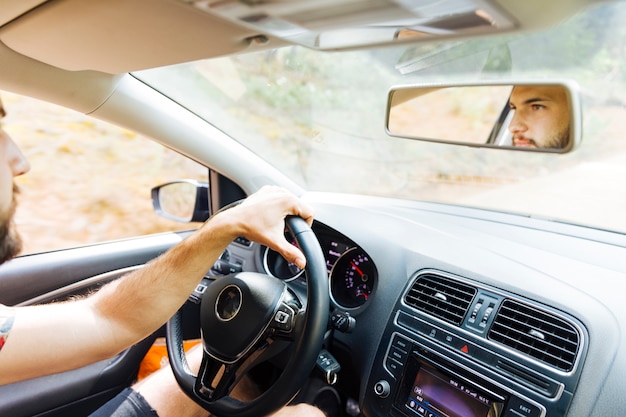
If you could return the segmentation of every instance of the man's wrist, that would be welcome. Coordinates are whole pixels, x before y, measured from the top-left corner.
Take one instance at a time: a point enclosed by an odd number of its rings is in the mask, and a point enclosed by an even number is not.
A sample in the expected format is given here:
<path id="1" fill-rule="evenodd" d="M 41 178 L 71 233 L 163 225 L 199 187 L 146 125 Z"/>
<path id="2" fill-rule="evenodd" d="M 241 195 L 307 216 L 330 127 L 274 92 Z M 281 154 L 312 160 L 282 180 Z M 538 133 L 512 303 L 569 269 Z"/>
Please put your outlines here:
<path id="1" fill-rule="evenodd" d="M 225 240 L 231 241 L 240 236 L 243 236 L 246 232 L 245 224 L 235 207 L 219 212 L 212 216 L 207 222 L 206 227 L 210 228 L 213 234 L 219 236 L 224 236 Z"/>

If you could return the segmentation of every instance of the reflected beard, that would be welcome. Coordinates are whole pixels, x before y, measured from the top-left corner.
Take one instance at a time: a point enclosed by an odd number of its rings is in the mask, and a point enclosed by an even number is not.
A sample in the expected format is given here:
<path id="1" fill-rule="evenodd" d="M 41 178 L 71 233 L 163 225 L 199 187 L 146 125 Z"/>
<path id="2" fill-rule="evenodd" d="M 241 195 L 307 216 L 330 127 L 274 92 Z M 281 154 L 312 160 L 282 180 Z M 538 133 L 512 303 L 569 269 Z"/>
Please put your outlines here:
<path id="1" fill-rule="evenodd" d="M 570 135 L 570 130 L 568 126 L 567 128 L 554 134 L 554 135 L 548 137 L 539 144 L 535 139 L 527 137 L 523 135 L 513 135 L 512 140 L 513 146 L 520 147 L 545 148 L 564 149 L 567 147 Z"/>
<path id="2" fill-rule="evenodd" d="M 566 148 L 570 134 L 569 126 L 566 130 L 561 131 L 549 138 L 543 146 L 543 147 L 548 148 L 555 148 L 562 149 Z"/>
<path id="3" fill-rule="evenodd" d="M 540 148 L 546 148 L 565 149 L 567 146 L 570 134 L 570 130 L 569 127 L 559 132 L 558 132 L 551 136 L 546 138 L 546 140 L 541 143 L 537 143 L 535 139 L 522 137 L 525 140 L 530 142 L 531 144 L 525 146 Z M 522 145 L 514 145 L 517 146 L 524 146 Z M 515 141 L 515 137 L 513 140 Z"/>
<path id="4" fill-rule="evenodd" d="M 0 223 L 0 264 L 9 260 L 16 256 L 22 250 L 22 240 L 16 228 L 14 221 L 14 216 L 17 204 L 15 196 L 19 191 L 16 185 L 14 185 L 13 200 L 6 220 Z"/>

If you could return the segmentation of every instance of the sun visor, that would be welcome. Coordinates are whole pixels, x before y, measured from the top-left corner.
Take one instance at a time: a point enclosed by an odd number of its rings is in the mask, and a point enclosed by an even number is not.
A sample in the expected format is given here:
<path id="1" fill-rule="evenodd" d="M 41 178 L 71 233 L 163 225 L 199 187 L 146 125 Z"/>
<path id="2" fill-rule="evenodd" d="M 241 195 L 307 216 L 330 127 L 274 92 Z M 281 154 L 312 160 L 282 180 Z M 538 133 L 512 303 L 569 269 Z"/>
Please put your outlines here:
<path id="1" fill-rule="evenodd" d="M 114 74 L 236 53 L 255 46 L 247 39 L 259 34 L 253 30 L 202 12 L 195 8 L 178 2 L 158 0 L 65 0 L 48 2 L 14 20 L 0 29 L 0 40 L 16 52 L 42 62 L 70 71 L 93 70 Z M 281 42 L 273 42 L 271 46 L 280 46 Z"/>

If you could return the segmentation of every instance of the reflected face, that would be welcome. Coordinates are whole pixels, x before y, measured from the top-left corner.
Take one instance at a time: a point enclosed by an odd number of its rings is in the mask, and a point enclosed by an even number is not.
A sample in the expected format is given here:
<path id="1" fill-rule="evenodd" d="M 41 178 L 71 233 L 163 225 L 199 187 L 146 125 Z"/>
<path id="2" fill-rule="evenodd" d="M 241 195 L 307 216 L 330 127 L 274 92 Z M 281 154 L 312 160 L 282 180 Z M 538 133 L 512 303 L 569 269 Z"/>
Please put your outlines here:
<path id="1" fill-rule="evenodd" d="M 537 85 L 535 86 L 516 86 L 512 91 L 509 104 L 511 109 L 515 110 L 509 129 L 512 134 L 513 145 L 520 147 L 545 148 L 566 148 L 570 134 L 570 116 L 567 95 L 564 88 L 557 86 L 549 86 Z"/>
<path id="2" fill-rule="evenodd" d="M 17 192 L 17 187 L 14 182 L 14 178 L 27 172 L 30 168 L 29 164 L 20 150 L 5 131 L 0 127 L 0 263 L 7 261 L 17 254 L 21 248 L 21 240 L 17 232 L 14 221 L 14 216 L 16 205 L 16 201 L 15 196 Z M 5 113 L 0 100 L 0 117 L 4 116 Z"/>

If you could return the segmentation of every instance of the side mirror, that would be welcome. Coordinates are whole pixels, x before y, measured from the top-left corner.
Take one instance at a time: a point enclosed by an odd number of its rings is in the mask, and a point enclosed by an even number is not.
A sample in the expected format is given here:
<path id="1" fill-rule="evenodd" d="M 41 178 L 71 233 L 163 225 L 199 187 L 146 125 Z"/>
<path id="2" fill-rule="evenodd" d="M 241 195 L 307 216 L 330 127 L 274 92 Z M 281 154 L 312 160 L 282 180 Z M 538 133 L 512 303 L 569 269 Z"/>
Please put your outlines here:
<path id="1" fill-rule="evenodd" d="M 389 91 L 386 120 L 386 130 L 389 135 L 405 138 L 470 146 L 557 153 L 570 152 L 581 140 L 581 109 L 576 86 L 568 81 L 535 82 L 529 83 L 489 83 L 469 85 L 414 85 L 394 87 Z"/>
<path id="2" fill-rule="evenodd" d="M 208 183 L 194 180 L 177 180 L 154 187 L 151 192 L 153 207 L 156 213 L 166 218 L 181 222 L 205 222 L 210 216 L 208 193 Z"/>

